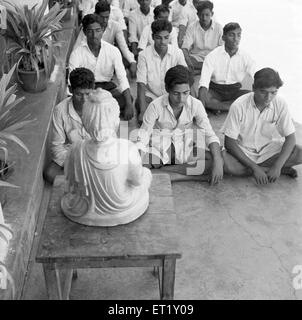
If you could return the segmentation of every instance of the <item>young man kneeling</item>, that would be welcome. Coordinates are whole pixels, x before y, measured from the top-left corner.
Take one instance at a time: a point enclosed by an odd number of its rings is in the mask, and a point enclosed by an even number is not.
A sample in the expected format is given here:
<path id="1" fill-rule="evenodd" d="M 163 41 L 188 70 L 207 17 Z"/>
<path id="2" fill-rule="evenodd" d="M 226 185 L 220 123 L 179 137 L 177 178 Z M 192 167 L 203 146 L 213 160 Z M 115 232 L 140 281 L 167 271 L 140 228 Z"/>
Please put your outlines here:
<path id="1" fill-rule="evenodd" d="M 270 68 L 264 68 L 255 73 L 254 77 L 253 92 L 244 95 L 239 98 L 233 103 L 221 131 L 225 134 L 225 145 L 226 151 L 222 152 L 225 164 L 225 173 L 236 175 L 253 175 L 258 184 L 266 184 L 270 182 L 275 182 L 281 174 L 286 174 L 297 178 L 297 171 L 291 167 L 302 163 L 302 154 L 301 147 L 296 145 L 295 128 L 290 115 L 285 101 L 281 97 L 277 96 L 278 90 L 283 84 L 277 72 Z"/>

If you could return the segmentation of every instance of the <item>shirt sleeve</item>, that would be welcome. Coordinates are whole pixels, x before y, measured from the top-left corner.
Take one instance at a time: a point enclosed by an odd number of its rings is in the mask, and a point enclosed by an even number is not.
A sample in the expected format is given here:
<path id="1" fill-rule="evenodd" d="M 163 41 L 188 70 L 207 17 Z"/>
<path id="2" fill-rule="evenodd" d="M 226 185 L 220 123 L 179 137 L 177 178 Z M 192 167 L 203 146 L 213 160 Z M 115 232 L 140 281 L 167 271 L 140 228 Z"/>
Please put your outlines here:
<path id="1" fill-rule="evenodd" d="M 129 41 L 130 43 L 135 42 L 139 43 L 138 42 L 137 31 L 137 26 L 135 12 L 131 12 L 129 16 Z"/>
<path id="2" fill-rule="evenodd" d="M 246 57 L 246 71 L 252 79 L 253 77 L 254 79 L 254 75 L 256 71 L 256 64 L 254 60 L 248 55 Z"/>
<path id="3" fill-rule="evenodd" d="M 222 133 L 226 136 L 227 136 L 235 140 L 237 140 L 240 133 L 240 117 L 241 119 L 239 105 L 237 105 L 235 101 L 231 106 L 225 121 L 220 131 Z"/>
<path id="4" fill-rule="evenodd" d="M 117 31 L 116 36 L 116 41 L 118 46 L 126 60 L 130 63 L 136 62 L 133 54 L 129 49 L 126 42 L 122 29 L 121 29 Z"/>
<path id="5" fill-rule="evenodd" d="M 199 83 L 199 88 L 202 87 L 209 88 L 209 84 L 211 80 L 212 75 L 214 71 L 214 65 L 210 55 L 207 55 L 205 58 L 202 68 L 201 75 Z"/>
<path id="6" fill-rule="evenodd" d="M 142 33 L 139 41 L 138 48 L 143 50 L 147 47 L 148 43 L 149 34 L 150 30 L 150 26 L 145 26 Z"/>
<path id="7" fill-rule="evenodd" d="M 191 25 L 193 26 L 188 27 L 188 28 L 185 35 L 182 47 L 182 49 L 187 49 L 189 52 L 193 44 L 194 40 L 194 30 L 193 28 L 195 24 Z"/>
<path id="8" fill-rule="evenodd" d="M 63 167 L 67 154 L 69 150 L 69 145 L 66 144 L 66 134 L 64 128 L 64 121 L 62 115 L 62 114 L 59 109 L 60 105 L 59 105 L 55 107 L 52 119 L 52 131 L 51 146 L 52 160 L 60 166 Z"/>
<path id="9" fill-rule="evenodd" d="M 205 136 L 205 141 L 207 148 L 211 143 L 216 142 L 220 144 L 219 138 L 216 135 L 211 125 L 204 107 L 201 102 L 197 100 L 195 105 L 194 106 L 194 113 L 193 115 L 196 121 L 196 125 L 200 128 L 204 130 Z"/>
<path id="10" fill-rule="evenodd" d="M 117 49 L 112 52 L 112 53 L 114 57 L 114 66 L 115 72 L 121 91 L 122 92 L 123 92 L 127 89 L 130 88 L 126 73 L 125 68 L 122 61 L 122 57 L 120 51 L 116 48 L 113 49 Z"/>
<path id="11" fill-rule="evenodd" d="M 183 9 L 180 14 L 179 17 L 179 25 L 184 25 L 186 27 L 188 24 L 188 15 L 186 9 Z"/>
<path id="12" fill-rule="evenodd" d="M 289 112 L 288 107 L 285 101 L 282 100 L 280 101 L 281 105 L 281 109 L 276 122 L 276 126 L 278 131 L 281 136 L 286 137 L 295 132 L 295 127 L 291 116 Z"/>
<path id="13" fill-rule="evenodd" d="M 186 67 L 187 67 L 187 64 L 184 57 L 183 51 L 180 49 L 178 48 L 176 49 L 178 53 L 178 59 L 177 64 L 182 65 Z"/>
<path id="14" fill-rule="evenodd" d="M 170 42 L 171 40 L 171 45 L 172 45 L 178 48 L 178 36 L 177 31 L 175 27 L 173 27 L 172 31 L 170 36 L 171 36 Z"/>
<path id="15" fill-rule="evenodd" d="M 141 51 L 143 52 L 140 52 L 138 57 L 137 72 L 137 83 L 142 83 L 146 85 L 147 83 L 147 62 L 145 54 L 145 51 Z"/>
<path id="16" fill-rule="evenodd" d="M 123 30 L 127 30 L 127 27 L 125 22 L 123 13 L 122 12 L 119 8 L 116 8 L 116 13 L 117 21 L 119 22 L 120 26 L 122 29 Z"/>

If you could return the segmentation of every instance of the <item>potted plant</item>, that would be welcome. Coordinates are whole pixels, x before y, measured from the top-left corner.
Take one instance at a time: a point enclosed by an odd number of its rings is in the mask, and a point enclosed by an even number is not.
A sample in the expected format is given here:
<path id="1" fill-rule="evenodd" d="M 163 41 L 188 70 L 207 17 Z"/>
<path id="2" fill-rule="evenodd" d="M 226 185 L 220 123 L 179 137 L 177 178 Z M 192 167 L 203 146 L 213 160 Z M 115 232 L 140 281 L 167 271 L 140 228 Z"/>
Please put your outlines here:
<path id="1" fill-rule="evenodd" d="M 12 171 L 12 167 L 14 163 L 8 161 L 8 149 L 7 144 L 9 140 L 16 143 L 21 147 L 29 154 L 29 151 L 25 144 L 16 136 L 16 132 L 30 124 L 34 120 L 28 120 L 28 116 L 18 115 L 16 108 L 20 102 L 24 100 L 24 96 L 17 99 L 15 94 L 17 85 L 15 84 L 8 88 L 12 75 L 15 70 L 16 66 L 15 64 L 8 74 L 3 74 L 3 75 L 0 81 L 0 153 L 0 187 L 17 187 L 5 181 L 8 174 Z"/>
<path id="2" fill-rule="evenodd" d="M 55 3 L 59 3 L 59 4 L 61 7 L 66 9 L 66 12 L 62 19 L 62 21 L 67 21 L 71 18 L 71 14 L 73 6 L 73 1 L 71 0 L 49 0 L 49 8 L 51 8 Z"/>
<path id="3" fill-rule="evenodd" d="M 48 5 L 48 0 L 44 0 L 40 6 L 34 5 L 30 10 L 27 4 L 21 7 L 17 5 L 4 2 L 7 8 L 7 29 L 6 34 L 9 41 L 7 53 L 13 55 L 18 59 L 17 68 L 17 77 L 23 89 L 30 92 L 39 92 L 45 90 L 53 67 L 54 48 L 59 46 L 63 43 L 55 38 L 56 33 L 64 31 L 60 22 L 67 9 L 62 9 L 57 2 L 45 15 L 45 11 Z"/>

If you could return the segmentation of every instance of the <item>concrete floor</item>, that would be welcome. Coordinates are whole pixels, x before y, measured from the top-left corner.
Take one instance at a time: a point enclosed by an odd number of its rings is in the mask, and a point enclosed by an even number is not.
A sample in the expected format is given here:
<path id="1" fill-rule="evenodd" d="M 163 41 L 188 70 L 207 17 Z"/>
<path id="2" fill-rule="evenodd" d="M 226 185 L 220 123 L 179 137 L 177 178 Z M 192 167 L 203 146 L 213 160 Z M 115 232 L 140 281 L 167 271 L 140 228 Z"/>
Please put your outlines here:
<path id="1" fill-rule="evenodd" d="M 226 177 L 218 186 L 210 187 L 206 182 L 177 182 L 172 185 L 176 210 L 180 228 L 180 241 L 182 257 L 177 263 L 175 290 L 175 299 L 302 299 L 302 290 L 294 290 L 293 281 L 295 276 L 292 272 L 295 265 L 302 265 L 302 220 L 301 216 L 302 200 L 302 166 L 300 166 L 298 180 L 282 176 L 276 183 L 265 186 L 257 186 L 251 178 L 240 178 Z M 79 270 L 77 279 L 73 284 L 70 299 L 159 299 L 157 278 L 152 275 L 152 270 L 147 268 L 130 268 L 124 269 Z M 34 244 L 28 277 L 23 294 L 23 299 L 33 300 L 38 299 L 47 299 L 43 274 L 41 265 L 34 263 L 36 246 Z M 216 132 L 221 125 L 225 115 L 209 117 Z M 297 126 L 298 143 L 302 144 L 302 125 Z M 41 208 L 41 212 L 45 212 L 48 199 L 49 189 L 47 189 L 44 203 Z M 37 231 L 38 240 L 41 226 L 40 222 Z"/>

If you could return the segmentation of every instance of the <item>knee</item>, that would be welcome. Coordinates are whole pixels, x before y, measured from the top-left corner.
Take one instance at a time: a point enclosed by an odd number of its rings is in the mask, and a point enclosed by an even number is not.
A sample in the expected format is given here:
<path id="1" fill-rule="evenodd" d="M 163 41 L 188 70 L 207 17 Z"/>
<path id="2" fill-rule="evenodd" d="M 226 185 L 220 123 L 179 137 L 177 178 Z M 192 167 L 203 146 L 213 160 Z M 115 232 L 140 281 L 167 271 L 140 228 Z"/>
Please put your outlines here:
<path id="1" fill-rule="evenodd" d="M 301 145 L 297 145 L 295 146 L 296 150 L 296 158 L 297 164 L 302 164 L 302 147 Z"/>

